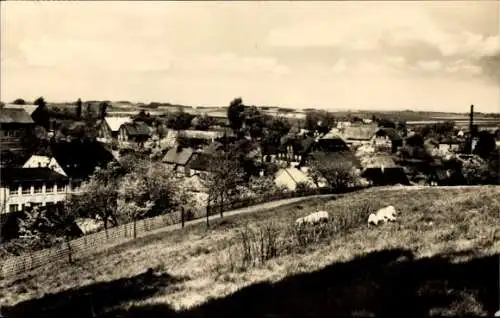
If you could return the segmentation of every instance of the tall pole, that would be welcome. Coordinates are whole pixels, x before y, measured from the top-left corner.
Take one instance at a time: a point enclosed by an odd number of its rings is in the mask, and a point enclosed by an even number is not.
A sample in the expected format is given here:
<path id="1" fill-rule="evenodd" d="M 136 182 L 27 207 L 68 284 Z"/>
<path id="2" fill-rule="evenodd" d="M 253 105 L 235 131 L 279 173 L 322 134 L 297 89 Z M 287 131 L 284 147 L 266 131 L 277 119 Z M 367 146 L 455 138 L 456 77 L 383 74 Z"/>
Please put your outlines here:
<path id="1" fill-rule="evenodd" d="M 469 152 L 472 153 L 473 149 L 472 142 L 474 137 L 473 134 L 473 130 L 474 124 L 473 126 L 474 114 L 474 105 L 471 105 L 470 108 L 470 112 L 469 129 L 469 143 L 470 147 Z"/>

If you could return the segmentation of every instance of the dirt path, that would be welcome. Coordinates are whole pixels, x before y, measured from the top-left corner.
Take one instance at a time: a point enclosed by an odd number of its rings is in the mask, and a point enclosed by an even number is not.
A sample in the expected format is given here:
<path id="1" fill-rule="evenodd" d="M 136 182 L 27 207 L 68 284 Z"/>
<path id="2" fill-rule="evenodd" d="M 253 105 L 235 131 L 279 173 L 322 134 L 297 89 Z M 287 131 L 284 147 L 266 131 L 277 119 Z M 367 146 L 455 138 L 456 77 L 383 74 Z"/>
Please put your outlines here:
<path id="1" fill-rule="evenodd" d="M 326 194 L 322 195 L 315 195 L 291 198 L 268 202 L 228 211 L 223 212 L 223 218 L 231 217 L 237 215 L 265 211 L 276 208 L 292 204 L 319 198 L 329 198 L 343 196 L 338 194 Z M 181 223 L 159 228 L 150 231 L 138 233 L 137 238 L 143 237 L 147 237 L 151 235 L 156 235 L 162 233 L 167 233 L 181 228 Z M 119 240 L 121 241 L 111 242 L 96 248 L 89 254 L 84 255 L 89 256 L 98 252 L 101 252 L 118 246 L 131 241 L 132 240 Z M 206 222 L 206 218 L 201 218 L 185 222 L 185 227 L 187 227 Z M 220 218 L 220 214 L 209 216 L 209 223 Z"/>

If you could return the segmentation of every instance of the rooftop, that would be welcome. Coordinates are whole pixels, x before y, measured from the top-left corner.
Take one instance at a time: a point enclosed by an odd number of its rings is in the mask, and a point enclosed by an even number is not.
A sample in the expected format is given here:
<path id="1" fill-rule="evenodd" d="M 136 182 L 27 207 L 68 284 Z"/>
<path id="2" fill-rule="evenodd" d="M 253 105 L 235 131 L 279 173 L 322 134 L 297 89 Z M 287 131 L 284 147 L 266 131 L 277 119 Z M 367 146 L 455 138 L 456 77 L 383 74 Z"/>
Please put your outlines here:
<path id="1" fill-rule="evenodd" d="M 18 168 L 20 167 L 12 168 L 0 168 L 0 180 L 2 185 L 7 185 L 15 183 L 32 182 L 63 181 L 67 180 L 67 177 L 52 170 L 48 168 Z"/>
<path id="2" fill-rule="evenodd" d="M 117 132 L 121 126 L 123 124 L 132 122 L 132 119 L 129 117 L 105 117 L 104 119 L 105 121 L 113 132 Z"/>
<path id="3" fill-rule="evenodd" d="M 190 160 L 192 156 L 194 151 L 192 148 L 188 147 L 184 148 L 175 147 L 173 148 L 172 148 L 167 152 L 162 160 L 162 162 L 172 164 L 182 165 L 186 165 L 189 160 Z"/>
<path id="4" fill-rule="evenodd" d="M 34 124 L 34 122 L 29 113 L 25 110 L 21 108 L 4 108 L 0 109 L 0 123 L 11 123 L 30 124 Z"/>

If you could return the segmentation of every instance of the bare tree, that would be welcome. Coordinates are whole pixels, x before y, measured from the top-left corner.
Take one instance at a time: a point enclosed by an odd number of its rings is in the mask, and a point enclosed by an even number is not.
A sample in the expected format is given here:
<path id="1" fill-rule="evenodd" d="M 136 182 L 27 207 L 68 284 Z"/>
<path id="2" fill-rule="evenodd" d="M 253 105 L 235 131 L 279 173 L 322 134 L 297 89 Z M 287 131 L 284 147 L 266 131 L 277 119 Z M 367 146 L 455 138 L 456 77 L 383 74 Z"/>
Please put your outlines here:
<path id="1" fill-rule="evenodd" d="M 224 202 L 227 202 L 235 193 L 236 187 L 243 179 L 243 171 L 240 166 L 238 161 L 231 158 L 227 152 L 223 152 L 222 154 L 215 156 L 211 158 L 208 165 L 209 169 L 206 173 L 202 174 L 202 181 L 208 190 L 209 200 L 209 204 L 214 204 L 220 206 L 220 214 L 223 218 L 223 208 Z"/>

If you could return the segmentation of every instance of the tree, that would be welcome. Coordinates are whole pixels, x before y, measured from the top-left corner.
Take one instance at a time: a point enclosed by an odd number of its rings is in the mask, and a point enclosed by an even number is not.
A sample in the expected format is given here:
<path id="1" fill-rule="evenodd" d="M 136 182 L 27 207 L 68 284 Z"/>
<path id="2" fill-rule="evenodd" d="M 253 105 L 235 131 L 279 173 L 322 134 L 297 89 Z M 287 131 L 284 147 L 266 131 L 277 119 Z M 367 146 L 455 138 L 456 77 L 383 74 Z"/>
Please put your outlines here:
<path id="1" fill-rule="evenodd" d="M 40 107 L 40 108 L 44 108 L 46 105 L 46 103 L 43 97 L 41 97 L 37 98 L 34 102 L 34 105 L 36 105 Z"/>
<path id="2" fill-rule="evenodd" d="M 103 223 L 106 233 L 110 223 L 114 226 L 119 225 L 119 220 L 117 216 L 117 204 L 119 179 L 122 175 L 122 169 L 115 163 L 111 161 L 105 169 L 97 168 L 88 181 L 83 183 L 81 189 L 81 193 L 71 196 L 68 206 L 73 214 L 85 217 L 101 219 Z"/>
<path id="3" fill-rule="evenodd" d="M 195 116 L 185 112 L 181 111 L 170 115 L 167 121 L 167 127 L 176 130 L 185 130 L 190 128 L 191 127 L 191 123 L 194 117 Z"/>
<path id="4" fill-rule="evenodd" d="M 479 157 L 475 157 L 462 162 L 462 173 L 466 180 L 468 184 L 482 184 L 490 179 L 490 173 L 489 168 L 487 162 L 483 160 Z"/>
<path id="5" fill-rule="evenodd" d="M 354 165 L 349 161 L 338 158 L 332 154 L 316 154 L 310 164 L 312 177 L 318 184 L 318 181 L 324 178 L 332 189 L 344 189 L 355 183 L 357 180 Z"/>
<path id="6" fill-rule="evenodd" d="M 473 152 L 478 155 L 482 158 L 485 159 L 489 159 L 494 151 L 496 147 L 496 143 L 495 140 L 494 135 L 490 133 L 487 131 L 481 131 L 478 135 L 478 141 L 475 147 Z"/>
<path id="7" fill-rule="evenodd" d="M 305 129 L 312 131 L 317 131 L 321 133 L 327 133 L 333 126 L 335 122 L 335 117 L 331 113 L 324 111 L 311 111 L 306 114 L 305 123 Z"/>
<path id="8" fill-rule="evenodd" d="M 109 107 L 109 103 L 106 101 L 104 101 L 99 104 L 99 118 L 104 119 L 107 113 L 107 108 Z"/>
<path id="9" fill-rule="evenodd" d="M 23 99 L 19 98 L 17 99 L 15 99 L 12 103 L 12 104 L 19 105 L 25 105 L 26 103 L 27 102 Z"/>
<path id="10" fill-rule="evenodd" d="M 208 166 L 211 170 L 206 173 L 202 174 L 202 182 L 208 190 L 209 204 L 211 203 L 220 206 L 220 214 L 223 218 L 223 213 L 224 203 L 233 195 L 238 184 L 242 182 L 243 172 L 238 161 L 233 159 L 227 152 L 223 152 L 222 154 L 212 157 L 209 162 Z"/>
<path id="11" fill-rule="evenodd" d="M 229 119 L 230 127 L 234 130 L 232 131 L 238 132 L 242 127 L 244 120 L 244 113 L 245 107 L 241 98 L 242 97 L 238 97 L 233 100 L 230 104 L 227 111 L 228 121 Z"/>
<path id="12" fill-rule="evenodd" d="M 76 117 L 79 121 L 82 117 L 82 100 L 79 98 L 76 103 Z"/>
<path id="13" fill-rule="evenodd" d="M 378 120 L 378 127 L 387 128 L 392 128 L 396 129 L 396 124 L 392 121 L 388 119 L 384 118 L 382 118 Z"/>
<path id="14" fill-rule="evenodd" d="M 196 121 L 193 125 L 195 129 L 200 130 L 204 130 L 204 131 L 208 130 L 211 126 L 215 124 L 215 119 L 206 115 L 201 115 L 203 116 L 199 116 L 194 119 L 193 118 L 193 123 L 196 119 Z"/>
<path id="15" fill-rule="evenodd" d="M 138 173 L 138 171 L 134 171 L 124 176 L 120 183 L 118 190 L 118 200 L 117 204 L 118 214 L 120 218 L 123 222 L 128 222 L 133 221 L 133 235 L 136 239 L 136 223 L 138 219 L 145 217 L 152 208 L 154 204 L 149 198 L 148 193 L 148 189 L 146 181 L 143 175 Z"/>
<path id="16" fill-rule="evenodd" d="M 67 210 L 62 202 L 52 206 L 36 207 L 29 207 L 24 210 L 19 220 L 18 226 L 20 238 L 28 244 L 30 250 L 45 248 L 52 246 L 57 243 L 64 241 L 69 245 L 69 241 L 74 235 L 71 230 L 75 227 L 75 216 Z M 71 252 L 69 255 L 71 263 Z"/>
<path id="17" fill-rule="evenodd" d="M 265 115 L 260 112 L 256 106 L 245 107 L 242 114 L 243 120 L 245 127 L 244 131 L 246 135 L 247 135 L 254 139 L 262 137 L 264 133 L 264 127 L 265 129 L 267 119 Z"/>

